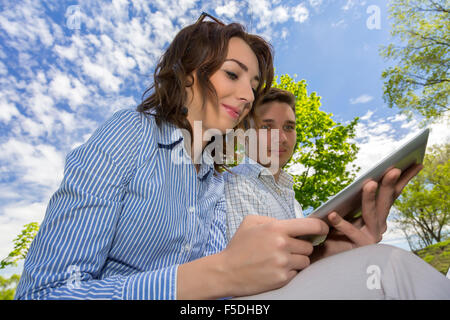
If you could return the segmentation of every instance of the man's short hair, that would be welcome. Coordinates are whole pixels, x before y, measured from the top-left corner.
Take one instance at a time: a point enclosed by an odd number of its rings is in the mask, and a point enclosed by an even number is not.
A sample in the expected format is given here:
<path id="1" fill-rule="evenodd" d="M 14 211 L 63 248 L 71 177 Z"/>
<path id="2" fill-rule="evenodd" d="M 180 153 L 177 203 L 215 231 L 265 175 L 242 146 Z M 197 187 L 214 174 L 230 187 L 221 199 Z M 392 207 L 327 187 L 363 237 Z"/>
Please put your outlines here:
<path id="1" fill-rule="evenodd" d="M 260 103 L 258 104 L 260 105 L 275 101 L 279 102 L 286 103 L 291 107 L 294 112 L 294 116 L 295 114 L 295 104 L 296 100 L 295 95 L 288 91 L 273 87 L 272 87 L 266 95 L 262 98 Z"/>

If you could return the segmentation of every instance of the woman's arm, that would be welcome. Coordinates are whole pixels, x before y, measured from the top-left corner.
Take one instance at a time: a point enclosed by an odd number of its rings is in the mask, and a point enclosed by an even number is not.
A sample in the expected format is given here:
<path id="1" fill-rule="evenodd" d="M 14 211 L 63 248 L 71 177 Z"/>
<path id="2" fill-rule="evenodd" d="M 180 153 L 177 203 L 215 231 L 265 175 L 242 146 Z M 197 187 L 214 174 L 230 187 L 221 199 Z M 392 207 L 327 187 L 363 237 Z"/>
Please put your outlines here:
<path id="1" fill-rule="evenodd" d="M 118 112 L 94 133 L 87 142 L 67 155 L 64 178 L 59 188 L 50 200 L 45 217 L 38 234 L 32 244 L 26 259 L 22 276 L 16 292 L 16 299 L 174 299 L 176 292 L 176 265 L 147 272 L 136 273 L 131 275 L 115 275 L 102 278 L 102 272 L 114 239 L 117 223 L 120 217 L 127 183 L 131 178 L 135 168 L 143 139 L 142 135 L 147 122 L 136 112 L 129 110 Z M 152 137 L 146 136 L 147 141 Z"/>

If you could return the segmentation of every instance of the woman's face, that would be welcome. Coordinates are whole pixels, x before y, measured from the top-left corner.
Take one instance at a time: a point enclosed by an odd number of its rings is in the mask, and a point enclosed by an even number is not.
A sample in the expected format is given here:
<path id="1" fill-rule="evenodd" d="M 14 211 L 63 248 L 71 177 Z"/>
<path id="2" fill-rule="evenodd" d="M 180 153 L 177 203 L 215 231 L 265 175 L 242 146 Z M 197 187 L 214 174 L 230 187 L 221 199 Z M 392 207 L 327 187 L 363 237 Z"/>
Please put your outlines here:
<path id="1" fill-rule="evenodd" d="M 204 110 L 202 110 L 202 97 L 200 93 L 194 71 L 194 83 L 193 90 L 187 87 L 188 100 L 188 119 L 194 129 L 194 121 L 202 121 L 202 126 L 203 132 L 209 129 L 219 129 L 224 135 L 227 129 L 232 129 L 247 115 L 251 108 L 254 100 L 254 92 L 259 84 L 259 68 L 258 61 L 256 56 L 248 44 L 242 38 L 234 37 L 229 40 L 228 51 L 226 58 L 222 66 L 216 72 L 211 75 L 210 80 L 216 91 L 218 99 L 218 105 L 213 101 L 207 101 Z"/>

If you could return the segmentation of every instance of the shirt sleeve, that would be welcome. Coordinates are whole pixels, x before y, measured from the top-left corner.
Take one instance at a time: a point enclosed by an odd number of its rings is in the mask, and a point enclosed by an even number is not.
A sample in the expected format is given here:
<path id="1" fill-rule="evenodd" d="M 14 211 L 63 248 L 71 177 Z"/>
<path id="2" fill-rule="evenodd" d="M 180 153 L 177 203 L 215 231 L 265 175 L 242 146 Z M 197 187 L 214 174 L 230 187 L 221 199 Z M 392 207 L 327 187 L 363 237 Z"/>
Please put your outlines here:
<path id="1" fill-rule="evenodd" d="M 214 216 L 209 233 L 208 240 L 206 244 L 205 252 L 205 256 L 217 253 L 225 249 L 227 243 L 226 234 L 226 209 L 225 196 L 222 191 L 222 196 L 215 206 Z"/>
<path id="2" fill-rule="evenodd" d="M 128 276 L 118 275 L 102 278 L 102 270 L 113 242 L 117 223 L 120 217 L 127 186 L 137 167 L 143 139 L 144 123 L 150 123 L 143 115 L 132 110 L 116 112 L 103 126 L 98 129 L 86 143 L 69 153 L 66 159 L 64 178 L 59 188 L 51 198 L 41 227 L 31 246 L 26 259 L 23 272 L 16 293 L 15 299 L 176 299 L 176 287 L 177 265 L 158 270 L 133 274 Z M 153 138 L 146 135 L 145 139 Z"/>

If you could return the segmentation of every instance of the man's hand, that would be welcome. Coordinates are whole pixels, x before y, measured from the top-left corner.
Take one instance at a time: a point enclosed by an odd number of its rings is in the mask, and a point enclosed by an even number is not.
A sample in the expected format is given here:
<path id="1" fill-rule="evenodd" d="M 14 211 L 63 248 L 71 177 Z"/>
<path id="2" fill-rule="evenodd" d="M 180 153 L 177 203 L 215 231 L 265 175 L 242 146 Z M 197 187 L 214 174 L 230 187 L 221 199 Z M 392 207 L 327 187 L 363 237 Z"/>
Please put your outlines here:
<path id="1" fill-rule="evenodd" d="M 328 225 L 323 221 L 316 219 L 298 219 L 280 220 L 264 216 L 248 215 L 243 221 L 225 250 L 220 253 L 230 286 L 230 291 L 235 296 L 243 296 L 255 294 L 279 288 L 285 285 L 301 270 L 307 267 L 310 263 L 309 257 L 313 251 L 313 245 L 308 241 L 296 239 L 296 237 L 304 235 L 326 235 L 329 231 Z"/>
<path id="2" fill-rule="evenodd" d="M 387 229 L 387 218 L 391 208 L 395 200 L 401 193 L 403 189 L 407 184 L 423 167 L 420 163 L 413 166 L 401 174 L 401 170 L 395 168 L 388 171 L 383 178 L 377 194 L 378 184 L 374 181 L 370 181 L 365 184 L 363 188 L 362 199 L 362 217 L 353 222 L 346 221 L 335 212 L 329 213 L 328 218 L 333 229 L 330 232 L 325 242 L 321 245 L 315 248 L 310 260 L 313 262 L 328 256 L 355 248 L 380 242 Z"/>

